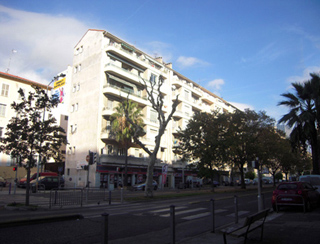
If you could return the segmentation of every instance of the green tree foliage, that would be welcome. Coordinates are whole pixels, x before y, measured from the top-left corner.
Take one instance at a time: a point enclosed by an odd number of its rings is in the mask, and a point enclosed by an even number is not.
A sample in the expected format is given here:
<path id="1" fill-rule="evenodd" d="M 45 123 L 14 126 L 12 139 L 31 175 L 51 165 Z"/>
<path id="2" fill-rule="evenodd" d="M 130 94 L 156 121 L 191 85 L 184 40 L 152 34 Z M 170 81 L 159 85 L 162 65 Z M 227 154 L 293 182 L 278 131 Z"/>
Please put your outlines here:
<path id="1" fill-rule="evenodd" d="M 21 162 L 19 166 L 25 167 L 27 171 L 26 202 L 26 205 L 29 205 L 30 171 L 36 164 L 35 156 L 40 155 L 44 158 L 51 158 L 55 160 L 55 162 L 62 162 L 64 159 L 61 153 L 60 148 L 62 144 L 66 144 L 66 140 L 65 131 L 56 124 L 56 119 L 50 115 L 51 110 L 58 105 L 58 99 L 54 98 L 50 99 L 47 95 L 46 91 L 38 87 L 34 86 L 34 92 L 30 92 L 27 96 L 21 88 L 18 92 L 21 98 L 21 102 L 12 102 L 11 107 L 16 111 L 16 116 L 12 118 L 7 126 L 5 136 L 1 143 L 1 151 L 11 155 L 13 157 L 21 157 Z M 44 119 L 44 111 L 50 114 Z"/>
<path id="2" fill-rule="evenodd" d="M 243 112 L 238 110 L 233 114 L 224 114 L 228 122 L 228 129 L 225 135 L 226 140 L 228 145 L 228 160 L 231 167 L 235 167 L 239 169 L 241 177 L 241 187 L 246 188 L 244 180 L 244 166 L 254 160 L 255 160 L 258 155 L 257 152 L 258 148 L 257 143 L 259 137 L 259 133 L 262 128 L 269 127 L 274 121 L 264 113 L 266 112 L 260 112 L 258 113 L 252 110 L 247 109 Z"/>
<path id="3" fill-rule="evenodd" d="M 246 171 L 245 178 L 251 179 L 252 180 L 256 178 L 256 175 L 254 171 L 248 171 L 247 173 Z"/>
<path id="4" fill-rule="evenodd" d="M 188 124 L 185 130 L 179 131 L 177 138 L 179 141 L 179 146 L 175 152 L 183 156 L 182 160 L 195 161 L 198 169 L 202 174 L 210 176 L 212 184 L 214 180 L 214 170 L 224 167 L 223 161 L 226 151 L 224 135 L 225 131 L 224 125 L 225 121 L 219 116 L 219 112 L 216 111 L 211 114 L 202 112 L 196 112 Z"/>
<path id="5" fill-rule="evenodd" d="M 127 99 L 121 103 L 120 102 L 116 108 L 116 112 L 111 115 L 112 124 L 111 127 L 116 139 L 119 143 L 119 146 L 125 149 L 125 174 L 124 185 L 127 186 L 128 180 L 127 170 L 128 158 L 128 150 L 132 145 L 132 139 L 135 134 L 135 128 L 126 118 L 126 110 L 129 118 L 140 128 L 142 128 L 144 125 L 142 117 L 141 108 L 139 108 L 137 103 L 132 102 L 132 101 Z M 144 133 L 141 129 L 140 136 L 142 136 Z"/>
<path id="6" fill-rule="evenodd" d="M 290 109 L 288 113 L 284 115 L 279 121 L 279 123 L 286 123 L 292 130 L 290 137 L 291 140 L 298 149 L 303 148 L 305 154 L 309 145 L 312 151 L 313 173 L 316 174 L 320 174 L 319 157 L 319 138 L 320 129 L 319 125 L 320 121 L 320 78 L 319 74 L 312 73 L 314 74 L 310 74 L 311 79 L 303 83 L 291 83 L 294 89 L 294 93 L 285 93 L 281 95 L 286 99 L 278 104 L 286 106 Z"/>

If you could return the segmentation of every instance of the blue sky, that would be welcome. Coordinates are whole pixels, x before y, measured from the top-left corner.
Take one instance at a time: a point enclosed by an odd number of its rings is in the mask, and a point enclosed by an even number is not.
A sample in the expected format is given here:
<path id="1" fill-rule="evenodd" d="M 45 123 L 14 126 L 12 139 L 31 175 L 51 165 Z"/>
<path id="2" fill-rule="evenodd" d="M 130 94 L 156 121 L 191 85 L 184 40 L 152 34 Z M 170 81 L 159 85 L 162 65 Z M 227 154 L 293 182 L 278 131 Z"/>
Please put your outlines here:
<path id="1" fill-rule="evenodd" d="M 264 110 L 273 118 L 279 119 L 287 110 L 276 105 L 282 100 L 280 94 L 290 91 L 290 83 L 308 80 L 310 72 L 320 72 L 320 0 L 283 0 L 253 1 L 182 0 L 107 0 L 91 1 L 79 0 L 75 1 L 39 0 L 0 0 L 0 71 L 5 71 L 10 64 L 10 73 L 40 82 L 47 83 L 58 73 L 72 63 L 73 48 L 88 29 L 103 29 L 112 33 L 153 56 L 162 56 L 165 62 L 172 62 L 173 69 L 241 108 L 247 107 L 257 111 Z M 12 54 L 13 49 L 18 51 Z"/>

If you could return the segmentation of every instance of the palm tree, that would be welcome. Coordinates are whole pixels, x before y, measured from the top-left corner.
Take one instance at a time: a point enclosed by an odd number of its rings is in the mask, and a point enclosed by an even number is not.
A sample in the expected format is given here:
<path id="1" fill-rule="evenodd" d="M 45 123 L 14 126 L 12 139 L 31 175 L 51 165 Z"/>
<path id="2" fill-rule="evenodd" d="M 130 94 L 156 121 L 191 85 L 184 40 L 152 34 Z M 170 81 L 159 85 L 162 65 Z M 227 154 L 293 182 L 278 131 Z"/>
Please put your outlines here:
<path id="1" fill-rule="evenodd" d="M 138 106 L 138 104 L 133 102 L 129 100 L 125 100 L 124 102 L 118 104 L 116 108 L 116 112 L 111 115 L 112 124 L 111 125 L 111 129 L 115 136 L 117 141 L 119 142 L 121 147 L 125 149 L 125 174 L 124 185 L 127 186 L 128 178 L 127 172 L 128 156 L 128 150 L 131 145 L 132 140 L 132 136 L 133 136 L 135 132 L 135 128 L 127 121 L 126 116 L 126 111 L 130 119 L 139 126 L 143 127 L 143 122 L 141 110 Z"/>
<path id="2" fill-rule="evenodd" d="M 310 74 L 312 79 L 307 81 L 303 84 L 299 83 L 292 83 L 292 85 L 295 90 L 295 94 L 291 93 L 285 93 L 281 95 L 287 99 L 285 101 L 281 101 L 278 105 L 286 105 L 291 110 L 279 120 L 279 123 L 286 123 L 289 127 L 293 129 L 290 135 L 290 139 L 300 148 L 302 147 L 306 151 L 309 144 L 311 147 L 313 163 L 313 174 L 319 174 L 319 149 L 318 147 L 319 143 L 318 139 L 320 116 L 320 78 L 318 74 Z"/>

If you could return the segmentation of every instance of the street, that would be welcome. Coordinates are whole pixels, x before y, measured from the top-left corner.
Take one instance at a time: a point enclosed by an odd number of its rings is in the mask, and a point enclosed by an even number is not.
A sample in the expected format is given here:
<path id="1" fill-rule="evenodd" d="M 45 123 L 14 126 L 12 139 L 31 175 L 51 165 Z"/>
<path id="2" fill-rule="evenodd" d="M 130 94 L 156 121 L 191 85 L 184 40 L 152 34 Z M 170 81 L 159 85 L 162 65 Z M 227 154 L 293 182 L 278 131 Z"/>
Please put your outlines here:
<path id="1" fill-rule="evenodd" d="M 52 243 L 101 243 L 102 237 L 102 219 L 101 214 L 105 213 L 109 214 L 108 221 L 108 236 L 109 243 L 130 243 L 126 238 L 130 238 L 134 237 L 135 243 L 150 243 L 148 238 L 153 238 L 152 243 L 170 243 L 171 233 L 170 225 L 171 221 L 170 214 L 170 206 L 175 206 L 176 238 L 177 242 L 188 237 L 194 236 L 212 230 L 210 207 L 212 203 L 210 200 L 214 198 L 214 209 L 215 227 L 218 228 L 222 226 L 235 221 L 235 199 L 233 194 L 227 193 L 216 193 L 211 196 L 205 195 L 179 198 L 167 200 L 146 201 L 140 202 L 80 208 L 55 210 L 60 213 L 75 213 L 82 214 L 85 218 L 80 220 L 64 221 L 29 225 L 4 228 L 0 229 L 0 243 Z M 238 219 L 258 211 L 257 198 L 257 193 L 253 191 L 237 193 L 238 207 Z M 266 207 L 270 209 L 271 190 L 264 194 L 265 198 Z M 41 213 L 34 210 L 34 214 L 48 214 L 53 212 L 51 211 Z"/>

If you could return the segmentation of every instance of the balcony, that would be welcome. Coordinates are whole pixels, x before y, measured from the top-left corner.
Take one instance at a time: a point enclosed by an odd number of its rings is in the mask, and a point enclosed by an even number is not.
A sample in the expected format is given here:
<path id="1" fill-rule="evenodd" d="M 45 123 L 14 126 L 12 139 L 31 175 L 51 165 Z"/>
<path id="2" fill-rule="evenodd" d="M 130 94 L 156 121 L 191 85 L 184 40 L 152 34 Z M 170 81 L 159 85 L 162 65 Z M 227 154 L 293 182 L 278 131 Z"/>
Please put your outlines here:
<path id="1" fill-rule="evenodd" d="M 103 87 L 103 93 L 106 95 L 110 95 L 123 98 L 127 98 L 129 93 L 129 99 L 133 101 L 139 103 L 137 104 L 145 106 L 148 104 L 147 97 L 142 95 L 142 92 L 132 90 L 121 88 L 117 86 L 109 84 L 108 84 Z"/>
<path id="2" fill-rule="evenodd" d="M 100 164 L 104 165 L 113 164 L 117 164 L 124 165 L 125 161 L 125 156 L 115 155 L 104 154 L 100 155 Z M 146 158 L 143 158 L 131 156 L 128 156 L 128 165 L 145 165 L 148 161 L 150 159 Z"/>
<path id="3" fill-rule="evenodd" d="M 102 114 L 104 117 L 108 117 L 112 115 L 116 110 L 115 108 L 109 107 L 103 107 Z"/>
<path id="4" fill-rule="evenodd" d="M 142 83 L 141 81 L 142 77 L 138 75 L 138 72 L 135 73 L 118 66 L 114 63 L 109 63 L 105 65 L 104 70 L 104 71 L 109 73 L 114 74 L 132 82 L 137 83 L 135 84 L 141 85 Z"/>
<path id="5" fill-rule="evenodd" d="M 204 93 L 202 97 L 201 98 L 201 99 L 210 105 L 214 103 L 215 99 L 216 98 L 206 93 Z"/>
<path id="6" fill-rule="evenodd" d="M 183 116 L 184 114 L 182 110 L 178 110 L 178 108 L 173 115 L 173 117 L 177 118 L 181 118 L 185 116 Z"/>
<path id="7" fill-rule="evenodd" d="M 106 52 L 116 53 L 117 55 L 126 60 L 131 60 L 129 61 L 134 63 L 134 64 L 142 69 L 146 69 L 149 67 L 149 63 L 145 57 L 144 55 L 137 55 L 137 53 L 132 51 L 127 50 L 120 45 L 122 44 L 116 43 L 110 43 L 110 44 L 106 46 Z"/>

